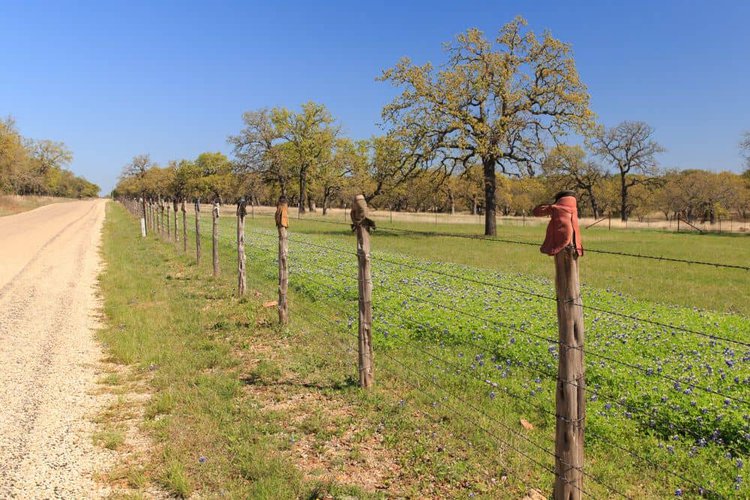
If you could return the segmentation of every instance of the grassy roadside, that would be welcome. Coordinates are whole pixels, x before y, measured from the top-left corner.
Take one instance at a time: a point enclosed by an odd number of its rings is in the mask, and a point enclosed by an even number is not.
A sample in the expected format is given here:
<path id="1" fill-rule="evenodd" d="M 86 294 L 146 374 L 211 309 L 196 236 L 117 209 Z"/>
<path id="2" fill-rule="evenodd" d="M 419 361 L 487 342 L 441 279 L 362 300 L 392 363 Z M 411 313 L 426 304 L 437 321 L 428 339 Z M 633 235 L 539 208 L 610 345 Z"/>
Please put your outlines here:
<path id="1" fill-rule="evenodd" d="M 19 213 L 35 209 L 49 204 L 73 201 L 68 198 L 62 198 L 43 196 L 29 196 L 7 195 L 0 195 L 0 217 Z"/>
<path id="2" fill-rule="evenodd" d="M 107 265 L 101 281 L 109 327 L 101 334 L 114 362 L 136 366 L 134 378 L 144 380 L 153 393 L 145 409 L 145 428 L 156 443 L 147 464 L 132 463 L 130 471 L 118 471 L 118 480 L 138 494 L 157 484 L 172 495 L 185 496 L 195 493 L 250 498 L 284 498 L 313 497 L 326 486 L 308 484 L 283 455 L 279 419 L 259 411 L 259 405 L 243 391 L 243 379 L 248 377 L 241 359 L 233 353 L 237 345 L 260 333 L 255 325 L 264 324 L 256 305 L 234 299 L 226 283 L 208 278 L 204 272 L 173 253 L 172 248 L 152 239 L 143 241 L 136 237 L 135 224 L 120 206 L 109 204 L 103 250 Z"/>
<path id="3" fill-rule="evenodd" d="M 105 382 L 122 392 L 140 383 L 153 393 L 144 411 L 143 429 L 155 442 L 145 463 L 134 461 L 115 470 L 108 480 L 134 498 L 158 487 L 170 495 L 245 498 L 376 498 L 395 495 L 445 497 L 494 490 L 520 498 L 526 492 L 524 482 L 510 476 L 491 453 L 494 445 L 468 422 L 456 418 L 455 425 L 466 430 L 467 434 L 446 428 L 447 410 L 423 411 L 436 403 L 435 397 L 412 388 L 408 380 L 389 379 L 390 391 L 364 394 L 354 384 L 356 343 L 335 326 L 343 316 L 332 308 L 320 319 L 311 302 L 293 294 L 295 305 L 291 327 L 279 330 L 274 309 L 261 304 L 272 297 L 274 286 L 264 280 L 250 282 L 251 297 L 239 301 L 234 295 L 234 279 L 228 272 L 218 279 L 210 278 L 208 258 L 199 267 L 165 243 L 152 238 L 140 240 L 135 222 L 118 204 L 109 204 L 103 250 L 107 265 L 101 283 L 109 326 L 101 334 L 114 362 L 133 366 L 132 376 L 109 376 Z M 105 429 L 95 438 L 105 447 L 129 446 L 120 431 Z M 249 277 L 262 275 L 259 264 L 249 261 Z M 231 248 L 223 247 L 222 263 L 234 262 Z M 120 403 L 109 410 L 115 414 L 126 411 Z"/>

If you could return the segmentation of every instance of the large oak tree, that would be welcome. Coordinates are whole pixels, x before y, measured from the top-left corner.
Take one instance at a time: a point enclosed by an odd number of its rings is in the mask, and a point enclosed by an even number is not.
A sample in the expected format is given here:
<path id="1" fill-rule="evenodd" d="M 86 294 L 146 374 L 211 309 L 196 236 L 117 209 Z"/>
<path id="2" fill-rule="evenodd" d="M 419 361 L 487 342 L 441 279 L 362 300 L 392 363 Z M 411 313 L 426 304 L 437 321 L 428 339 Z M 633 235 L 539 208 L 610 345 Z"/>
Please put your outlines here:
<path id="1" fill-rule="evenodd" d="M 533 174 L 548 144 L 571 131 L 584 132 L 590 124 L 589 95 L 579 77 L 569 45 L 556 39 L 547 31 L 540 37 L 525 28 L 527 21 L 519 17 L 502 27 L 494 41 L 489 41 L 479 29 L 471 29 L 460 35 L 447 46 L 448 61 L 437 70 L 429 63 L 418 67 L 405 57 L 394 68 L 384 71 L 380 79 L 402 88 L 403 92 L 383 110 L 383 120 L 394 127 L 392 133 L 408 145 L 406 154 L 426 168 L 461 169 L 477 158 L 483 166 L 485 207 L 485 235 L 496 235 L 496 170 L 505 171 L 512 167 Z"/>

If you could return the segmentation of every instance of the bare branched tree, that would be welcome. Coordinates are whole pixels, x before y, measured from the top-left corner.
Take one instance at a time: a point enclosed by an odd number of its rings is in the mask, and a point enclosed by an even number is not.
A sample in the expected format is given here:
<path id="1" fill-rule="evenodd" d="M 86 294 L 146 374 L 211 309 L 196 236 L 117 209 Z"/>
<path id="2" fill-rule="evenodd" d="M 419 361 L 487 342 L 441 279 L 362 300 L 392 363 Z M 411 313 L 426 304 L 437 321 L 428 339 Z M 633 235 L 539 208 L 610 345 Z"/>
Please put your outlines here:
<path id="1" fill-rule="evenodd" d="M 627 221 L 631 208 L 628 197 L 630 188 L 638 184 L 652 183 L 659 173 L 656 155 L 665 151 L 663 147 L 653 139 L 654 129 L 646 123 L 637 121 L 625 121 L 614 127 L 609 129 L 602 127 L 592 139 L 592 148 L 595 154 L 618 169 L 620 180 L 620 207 L 622 221 Z"/>

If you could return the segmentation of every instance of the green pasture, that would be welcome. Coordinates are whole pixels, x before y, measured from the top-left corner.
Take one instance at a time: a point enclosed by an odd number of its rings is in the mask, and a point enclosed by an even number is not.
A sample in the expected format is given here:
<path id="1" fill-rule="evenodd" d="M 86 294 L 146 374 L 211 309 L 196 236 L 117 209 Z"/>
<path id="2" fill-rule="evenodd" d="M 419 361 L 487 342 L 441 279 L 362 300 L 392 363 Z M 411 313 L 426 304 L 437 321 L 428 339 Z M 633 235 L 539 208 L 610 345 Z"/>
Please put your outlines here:
<path id="1" fill-rule="evenodd" d="M 275 230 L 269 217 L 247 218 L 249 298 L 236 299 L 235 218 L 227 215 L 220 220 L 222 276 L 210 278 L 210 218 L 203 217 L 203 263 L 193 265 L 193 221 L 189 218 L 190 244 L 186 257 L 174 244 L 137 237 L 137 225 L 119 206 L 110 205 L 105 247 L 109 271 L 102 277 L 110 328 L 103 334 L 118 361 L 153 371 L 154 398 L 146 422 L 163 449 L 147 467 L 147 477 L 177 494 L 214 493 L 222 486 L 230 494 L 264 498 L 278 484 L 281 498 L 354 495 L 521 497 L 531 489 L 550 492 L 554 423 L 555 303 L 524 294 L 552 295 L 552 261 L 532 246 L 447 237 L 396 234 L 387 222 L 372 237 L 377 389 L 365 395 L 356 386 L 356 269 L 353 236 L 347 225 L 301 219 L 290 220 L 290 327 L 278 330 L 273 309 L 261 305 L 275 295 Z M 584 304 L 707 333 L 704 338 L 665 327 L 586 311 L 589 384 L 585 490 L 596 497 L 662 498 L 666 496 L 744 496 L 747 492 L 748 383 L 747 350 L 730 341 L 748 342 L 748 272 L 589 253 L 581 261 Z M 592 230 L 583 232 L 586 247 L 746 265 L 749 241 L 741 237 Z M 345 478 L 365 466 L 375 437 L 390 473 L 381 471 L 380 486 L 348 491 L 347 480 L 333 481 L 297 472 L 295 452 L 303 442 L 323 451 L 353 433 L 359 436 L 346 457 L 327 465 Z M 272 411 L 255 395 L 278 389 L 273 398 L 283 401 L 323 394 L 326 401 L 295 408 L 302 416 Z M 544 228 L 500 226 L 498 238 L 541 242 Z M 441 232 L 476 232 L 478 226 L 398 224 L 393 228 Z M 248 472 L 247 456 L 272 465 Z M 195 459 L 208 454 L 211 467 Z M 521 418 L 533 424 L 531 431 L 520 425 Z M 729 402 L 703 388 L 732 397 Z"/>

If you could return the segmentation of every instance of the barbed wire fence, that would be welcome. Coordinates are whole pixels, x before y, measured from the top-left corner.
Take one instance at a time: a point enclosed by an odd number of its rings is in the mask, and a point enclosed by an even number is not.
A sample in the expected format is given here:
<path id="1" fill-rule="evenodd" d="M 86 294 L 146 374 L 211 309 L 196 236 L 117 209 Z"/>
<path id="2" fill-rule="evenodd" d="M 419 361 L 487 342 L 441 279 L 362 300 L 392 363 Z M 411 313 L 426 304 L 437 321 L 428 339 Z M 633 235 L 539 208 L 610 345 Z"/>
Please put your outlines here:
<path id="1" fill-rule="evenodd" d="M 669 323 L 583 303 L 577 281 L 577 261 L 567 252 L 567 275 L 555 296 L 475 278 L 379 255 L 374 258 L 361 239 L 367 228 L 361 224 L 307 218 L 311 221 L 350 226 L 358 235 L 358 248 L 356 252 L 304 239 L 303 233 L 287 239 L 295 247 L 305 247 L 318 254 L 333 253 L 358 263 L 358 275 L 342 272 L 341 268 L 319 268 L 316 274 L 335 278 L 341 283 L 350 283 L 342 291 L 316 280 L 302 269 L 295 271 L 302 281 L 325 291 L 338 307 L 349 303 L 347 326 L 316 308 L 291 305 L 292 313 L 305 314 L 305 320 L 340 335 L 339 340 L 357 340 L 358 364 L 361 375 L 364 363 L 371 363 L 371 379 L 360 377 L 360 384 L 365 388 L 375 385 L 374 372 L 384 371 L 433 401 L 433 415 L 440 404 L 484 434 L 502 450 L 515 454 L 522 461 L 551 475 L 555 482 L 554 498 L 633 496 L 592 472 L 583 461 L 583 432 L 602 444 L 623 453 L 639 464 L 645 473 L 656 480 L 668 474 L 686 487 L 675 492 L 680 497 L 686 490 L 701 496 L 718 498 L 722 496 L 714 490 L 713 481 L 701 481 L 680 470 L 679 464 L 664 464 L 622 444 L 597 429 L 586 429 L 585 400 L 600 400 L 622 409 L 625 415 L 638 414 L 648 418 L 653 416 L 655 407 L 633 404 L 625 398 L 596 386 L 586 387 L 583 369 L 584 356 L 616 365 L 629 372 L 636 372 L 702 392 L 746 408 L 750 405 L 746 398 L 701 384 L 691 379 L 653 371 L 648 367 L 623 360 L 584 346 L 582 313 L 587 310 L 658 327 L 742 349 L 750 347 L 750 342 L 704 330 Z M 480 370 L 471 369 L 439 353 L 443 344 L 439 327 L 409 316 L 391 308 L 380 308 L 377 301 L 367 312 L 367 282 L 374 283 L 368 272 L 363 272 L 363 262 L 386 274 L 396 268 L 434 275 L 555 303 L 558 315 L 558 339 L 543 335 L 525 326 L 501 322 L 490 315 L 463 310 L 456 299 L 447 304 L 400 289 L 393 294 L 445 313 L 464 317 L 535 341 L 557 346 L 558 371 L 538 360 L 505 358 L 510 366 L 537 374 L 555 382 L 556 405 L 539 403 L 503 381 Z M 465 394 L 473 395 L 480 391 L 490 388 L 489 399 L 494 402 L 499 395 L 552 419 L 558 428 L 553 444 L 539 442 L 486 410 L 486 401 L 478 402 Z M 480 336 L 461 339 L 476 364 L 488 361 L 495 364 L 502 362 L 502 351 Z M 747 271 L 750 266 L 654 256 L 598 249 L 586 252 L 662 261 L 666 263 L 707 266 Z M 247 245 L 279 262 L 273 251 L 276 242 L 273 233 L 254 231 Z M 389 326 L 429 334 L 434 342 L 422 342 L 416 337 L 393 344 L 388 332 Z M 381 228 L 382 232 L 477 239 L 470 235 Z M 670 430 L 692 436 L 698 443 L 706 438 L 702 433 L 681 422 L 669 422 Z M 148 229 L 165 237 L 156 212 L 149 216 L 152 204 L 148 202 L 145 223 Z M 143 205 L 134 200 L 123 200 L 124 205 L 135 215 L 141 217 Z M 485 241 L 531 246 L 538 243 L 494 238 L 480 238 Z M 379 360 L 375 369 L 373 353 L 363 355 L 363 336 L 368 336 L 364 349 L 374 345 Z M 350 311 L 357 302 L 358 333 L 350 332 L 355 317 Z M 512 468 L 519 481 L 523 483 L 523 472 Z M 454 388 L 456 378 L 461 380 L 462 393 Z M 244 272 L 244 255 L 238 262 L 238 269 Z M 584 480 L 596 486 L 594 490 L 584 487 Z M 441 373 L 453 376 L 447 382 L 440 377 Z M 346 355 L 353 355 L 354 349 L 349 345 Z M 178 237 L 176 226 L 173 240 L 176 246 Z M 188 240 L 184 224 L 182 238 Z M 573 411 L 567 406 L 575 398 Z M 568 353 L 574 354 L 573 359 L 565 359 Z"/>

